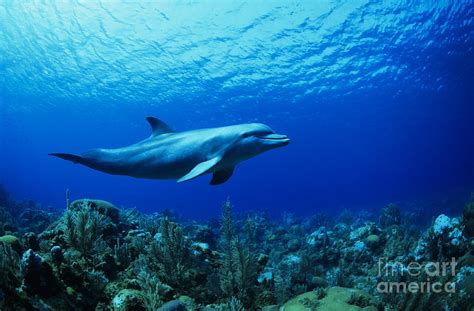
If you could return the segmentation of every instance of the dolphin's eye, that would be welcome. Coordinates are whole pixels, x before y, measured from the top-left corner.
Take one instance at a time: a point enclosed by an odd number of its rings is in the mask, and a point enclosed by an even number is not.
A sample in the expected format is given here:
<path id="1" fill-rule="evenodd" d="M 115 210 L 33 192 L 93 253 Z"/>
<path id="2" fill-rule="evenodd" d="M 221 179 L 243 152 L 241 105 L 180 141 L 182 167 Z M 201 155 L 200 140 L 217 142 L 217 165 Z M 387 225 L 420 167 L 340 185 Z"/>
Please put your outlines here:
<path id="1" fill-rule="evenodd" d="M 248 133 L 244 133 L 243 135 L 242 133 L 242 138 L 246 138 L 250 136 L 250 134 Z"/>

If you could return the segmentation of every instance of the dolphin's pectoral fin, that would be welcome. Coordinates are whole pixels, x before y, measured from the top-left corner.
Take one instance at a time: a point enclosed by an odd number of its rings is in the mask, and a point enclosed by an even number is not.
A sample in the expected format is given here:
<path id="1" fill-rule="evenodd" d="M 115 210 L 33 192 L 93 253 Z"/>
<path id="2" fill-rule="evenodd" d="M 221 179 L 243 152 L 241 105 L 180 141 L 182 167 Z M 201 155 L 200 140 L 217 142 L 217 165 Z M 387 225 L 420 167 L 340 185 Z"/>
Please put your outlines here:
<path id="1" fill-rule="evenodd" d="M 203 162 L 202 162 L 195 166 L 189 173 L 177 180 L 178 183 L 190 180 L 195 178 L 206 173 L 216 165 L 221 159 L 221 157 L 215 157 L 207 161 Z"/>
<path id="2" fill-rule="evenodd" d="M 229 168 L 214 172 L 213 175 L 213 176 L 210 182 L 210 185 L 217 185 L 221 184 L 225 182 L 232 176 L 234 169 L 234 167 L 231 167 Z"/>
<path id="3" fill-rule="evenodd" d="M 156 118 L 150 116 L 146 118 L 150 125 L 152 129 L 152 136 L 157 136 L 162 134 L 174 132 L 166 123 Z"/>

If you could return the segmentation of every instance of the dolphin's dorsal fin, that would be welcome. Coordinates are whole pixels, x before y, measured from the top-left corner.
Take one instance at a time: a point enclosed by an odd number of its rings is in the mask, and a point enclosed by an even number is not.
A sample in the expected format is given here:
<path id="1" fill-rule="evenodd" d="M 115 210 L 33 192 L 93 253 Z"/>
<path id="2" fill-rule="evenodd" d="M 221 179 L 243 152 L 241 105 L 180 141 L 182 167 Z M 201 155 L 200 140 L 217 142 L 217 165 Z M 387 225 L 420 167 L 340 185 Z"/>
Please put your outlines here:
<path id="1" fill-rule="evenodd" d="M 152 135 L 150 136 L 157 136 L 162 134 L 174 132 L 166 123 L 154 117 L 148 116 L 146 119 L 149 123 L 152 129 Z"/>

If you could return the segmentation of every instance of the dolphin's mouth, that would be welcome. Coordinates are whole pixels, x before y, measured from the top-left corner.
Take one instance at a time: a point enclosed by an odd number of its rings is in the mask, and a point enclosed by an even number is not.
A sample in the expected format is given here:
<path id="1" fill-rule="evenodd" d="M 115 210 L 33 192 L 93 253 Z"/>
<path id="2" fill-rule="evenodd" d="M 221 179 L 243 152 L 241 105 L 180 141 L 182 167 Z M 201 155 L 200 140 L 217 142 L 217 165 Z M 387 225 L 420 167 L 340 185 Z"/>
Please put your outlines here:
<path id="1" fill-rule="evenodd" d="M 290 140 L 287 135 L 273 134 L 268 134 L 270 135 L 260 136 L 256 136 L 260 139 L 264 140 L 277 142 L 286 144 L 290 142 Z"/>

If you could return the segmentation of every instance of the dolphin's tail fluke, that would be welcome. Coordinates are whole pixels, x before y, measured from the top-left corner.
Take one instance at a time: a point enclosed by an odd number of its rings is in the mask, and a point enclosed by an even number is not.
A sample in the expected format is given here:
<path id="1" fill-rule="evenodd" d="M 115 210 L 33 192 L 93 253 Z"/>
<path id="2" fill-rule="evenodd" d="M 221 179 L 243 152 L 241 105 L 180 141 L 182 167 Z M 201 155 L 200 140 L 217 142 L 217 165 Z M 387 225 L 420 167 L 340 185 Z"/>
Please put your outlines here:
<path id="1" fill-rule="evenodd" d="M 74 163 L 82 163 L 83 158 L 80 156 L 75 155 L 71 154 L 63 153 L 52 153 L 48 155 L 59 157 L 59 158 L 70 161 Z"/>

